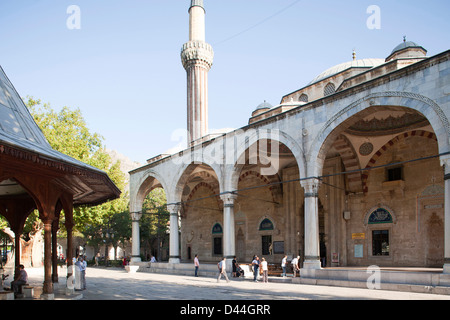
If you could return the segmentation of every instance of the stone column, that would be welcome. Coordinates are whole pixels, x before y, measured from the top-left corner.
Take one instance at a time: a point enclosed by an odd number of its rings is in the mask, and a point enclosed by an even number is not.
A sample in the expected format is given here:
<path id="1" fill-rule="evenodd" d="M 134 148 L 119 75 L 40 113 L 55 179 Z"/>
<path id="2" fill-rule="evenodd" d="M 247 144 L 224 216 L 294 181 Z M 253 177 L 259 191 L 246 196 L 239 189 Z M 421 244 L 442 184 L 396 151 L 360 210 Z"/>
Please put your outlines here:
<path id="1" fill-rule="evenodd" d="M 142 213 L 138 212 L 133 212 L 131 213 L 132 225 L 132 256 L 130 260 L 131 265 L 133 263 L 141 262 L 140 253 L 140 229 L 139 222 L 142 215 Z"/>
<path id="2" fill-rule="evenodd" d="M 443 273 L 450 274 L 450 157 L 443 159 L 441 157 L 441 163 L 444 167 L 445 195 L 444 203 L 445 201 L 444 212 L 444 260 Z"/>
<path id="3" fill-rule="evenodd" d="M 234 203 L 237 197 L 238 196 L 230 193 L 220 196 L 223 202 L 224 206 L 223 213 L 224 213 L 223 222 L 224 227 L 223 234 L 223 248 L 224 256 L 230 264 L 232 259 L 235 255 L 235 230 Z"/>
<path id="4" fill-rule="evenodd" d="M 179 232 L 178 221 L 179 217 L 180 205 L 178 204 L 168 204 L 167 209 L 170 214 L 170 238 L 169 243 L 170 241 L 169 256 L 169 263 L 178 264 L 181 262 L 180 259 L 179 236 Z"/>
<path id="5" fill-rule="evenodd" d="M 320 258 L 319 218 L 318 215 L 318 197 L 319 179 L 308 179 L 303 182 L 302 185 L 305 191 L 304 195 L 305 199 L 305 210 L 304 214 L 305 228 L 305 253 L 303 268 L 308 269 L 321 269 Z"/>

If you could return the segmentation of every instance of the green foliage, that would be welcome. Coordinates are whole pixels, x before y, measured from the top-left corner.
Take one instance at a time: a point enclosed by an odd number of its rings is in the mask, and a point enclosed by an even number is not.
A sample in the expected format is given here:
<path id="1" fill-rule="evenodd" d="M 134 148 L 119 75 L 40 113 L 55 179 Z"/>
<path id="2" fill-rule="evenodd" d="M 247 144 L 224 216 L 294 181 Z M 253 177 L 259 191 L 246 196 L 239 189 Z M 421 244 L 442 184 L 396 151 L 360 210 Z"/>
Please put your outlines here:
<path id="1" fill-rule="evenodd" d="M 59 113 L 54 111 L 48 103 L 41 104 L 41 100 L 36 100 L 31 97 L 27 97 L 26 104 L 35 121 L 41 129 L 52 148 L 60 152 L 70 156 L 83 162 L 94 166 L 100 169 L 104 169 L 105 161 L 100 155 L 94 156 L 102 147 L 102 143 L 103 137 L 96 133 L 91 133 L 87 127 L 86 123 L 79 109 L 72 110 L 67 107 L 63 107 Z"/>
<path id="2" fill-rule="evenodd" d="M 149 254 L 157 255 L 158 260 L 162 260 L 162 252 L 160 252 L 168 247 L 169 239 L 168 229 L 170 218 L 169 212 L 167 211 L 166 204 L 167 202 L 165 193 L 162 188 L 156 188 L 149 193 L 144 200 L 142 212 L 143 212 L 142 218 L 140 220 L 140 229 L 141 247 Z"/>
<path id="3" fill-rule="evenodd" d="M 125 189 L 125 175 L 120 169 L 120 162 L 112 163 L 111 157 L 107 154 L 103 145 L 103 137 L 97 133 L 94 133 L 89 130 L 80 110 L 78 109 L 73 110 L 65 106 L 58 112 L 52 109 L 48 103 L 44 103 L 31 97 L 27 97 L 25 102 L 36 122 L 42 131 L 52 148 L 73 158 L 95 167 L 106 172 L 111 179 L 121 191 Z M 74 209 L 74 221 L 75 225 L 74 230 L 77 230 L 87 235 L 91 233 L 90 228 L 93 226 L 98 229 L 105 221 L 116 215 L 127 211 L 128 201 L 126 192 L 123 192 L 121 198 L 93 207 L 80 207 Z"/>

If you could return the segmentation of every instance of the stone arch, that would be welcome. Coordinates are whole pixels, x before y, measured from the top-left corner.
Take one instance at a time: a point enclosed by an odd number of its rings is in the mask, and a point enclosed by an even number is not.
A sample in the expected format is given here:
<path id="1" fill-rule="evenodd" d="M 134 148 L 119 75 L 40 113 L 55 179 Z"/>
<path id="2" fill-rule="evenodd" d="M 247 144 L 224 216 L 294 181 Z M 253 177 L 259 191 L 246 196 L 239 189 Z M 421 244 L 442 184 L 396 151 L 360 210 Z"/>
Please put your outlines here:
<path id="1" fill-rule="evenodd" d="M 167 185 L 164 179 L 159 173 L 153 170 L 148 170 L 142 175 L 137 183 L 136 182 L 137 187 L 136 192 L 130 192 L 130 212 L 140 212 L 142 209 L 142 205 L 145 198 L 152 190 L 160 186 L 166 192 L 167 200 L 169 204 L 169 194 Z"/>
<path id="2" fill-rule="evenodd" d="M 237 189 L 238 184 L 242 169 L 245 164 L 245 155 L 248 149 L 259 141 L 262 140 L 272 140 L 282 144 L 291 152 L 295 159 L 299 170 L 300 177 L 305 176 L 306 169 L 305 160 L 302 148 L 300 146 L 290 135 L 280 130 L 257 129 L 248 134 L 244 133 L 248 139 L 238 146 L 237 160 L 235 162 L 231 167 L 228 163 L 225 181 L 226 185 L 224 190 L 233 191 Z"/>
<path id="3" fill-rule="evenodd" d="M 170 198 L 172 202 L 177 203 L 181 202 L 185 185 L 191 175 L 198 166 L 203 166 L 212 173 L 208 173 L 208 177 L 213 177 L 217 181 L 219 188 L 219 193 L 223 193 L 223 188 L 222 169 L 220 163 L 213 159 L 208 157 L 201 153 L 194 153 L 188 155 L 190 160 L 189 162 L 183 162 L 180 166 L 173 180 L 174 182 L 171 187 L 169 192 L 171 196 Z"/>
<path id="4" fill-rule="evenodd" d="M 199 189 L 203 187 L 208 189 L 214 196 L 220 205 L 220 198 L 218 190 L 218 183 L 216 186 L 209 184 L 211 183 L 203 182 L 204 181 L 200 182 L 192 189 L 187 197 L 184 201 L 182 202 L 186 204 L 193 200 L 193 198 L 195 194 Z M 183 207 L 185 207 L 184 204 Z M 184 209 L 183 212 L 185 211 Z"/>
<path id="5" fill-rule="evenodd" d="M 322 172 L 323 164 L 327 150 L 334 140 L 329 138 L 339 134 L 334 131 L 346 122 L 346 126 L 351 126 L 349 119 L 358 114 L 362 116 L 369 112 L 368 109 L 372 107 L 383 106 L 398 106 L 408 108 L 416 111 L 422 114 L 429 122 L 437 136 L 439 151 L 441 153 L 450 151 L 450 124 L 448 119 L 439 105 L 429 98 L 415 93 L 405 92 L 376 92 L 368 95 L 352 103 L 339 111 L 325 123 L 315 137 L 307 154 L 306 160 L 308 164 L 307 172 L 308 176 L 315 177 L 320 176 Z"/>
<path id="6" fill-rule="evenodd" d="M 239 182 L 243 181 L 246 177 L 253 176 L 259 179 L 263 184 L 267 185 L 267 186 L 270 191 L 272 196 L 271 200 L 275 203 L 279 202 L 277 195 L 279 192 L 280 187 L 278 183 L 280 180 L 272 175 L 273 178 L 269 180 L 269 177 L 261 175 L 261 174 L 255 171 L 249 170 L 242 173 L 239 178 Z"/>
<path id="7" fill-rule="evenodd" d="M 394 138 L 389 141 L 378 150 L 372 157 L 369 161 L 365 168 L 365 169 L 370 170 L 376 163 L 379 158 L 390 148 L 401 141 L 409 137 L 422 137 L 433 140 L 437 141 L 437 138 L 435 134 L 431 132 L 422 130 L 411 130 L 413 131 L 406 132 L 398 135 Z M 362 180 L 363 190 L 366 194 L 368 191 L 367 181 L 369 176 L 368 171 L 364 171 L 362 175 L 361 174 Z"/>

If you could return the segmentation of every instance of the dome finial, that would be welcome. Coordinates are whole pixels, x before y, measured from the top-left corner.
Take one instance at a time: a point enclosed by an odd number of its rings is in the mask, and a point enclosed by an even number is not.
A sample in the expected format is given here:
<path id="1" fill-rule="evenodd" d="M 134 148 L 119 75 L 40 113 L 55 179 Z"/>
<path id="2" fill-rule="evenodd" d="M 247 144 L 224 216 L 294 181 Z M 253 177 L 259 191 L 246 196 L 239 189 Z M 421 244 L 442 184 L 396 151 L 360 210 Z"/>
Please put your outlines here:
<path id="1" fill-rule="evenodd" d="M 406 42 L 406 35 L 404 35 L 403 38 L 403 42 Z"/>
<path id="2" fill-rule="evenodd" d="M 354 48 L 352 53 L 353 61 L 357 60 L 356 59 L 356 52 Z"/>

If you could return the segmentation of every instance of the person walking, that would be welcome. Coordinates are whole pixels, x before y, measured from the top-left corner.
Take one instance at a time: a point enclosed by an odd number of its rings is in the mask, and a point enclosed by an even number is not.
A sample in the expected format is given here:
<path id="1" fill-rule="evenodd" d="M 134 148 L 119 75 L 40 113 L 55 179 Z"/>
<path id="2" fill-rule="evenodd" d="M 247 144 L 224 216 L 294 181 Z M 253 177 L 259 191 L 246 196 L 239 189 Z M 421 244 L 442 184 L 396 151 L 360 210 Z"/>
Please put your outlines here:
<path id="1" fill-rule="evenodd" d="M 194 259 L 195 273 L 195 277 L 198 277 L 199 263 L 198 255 L 196 254 Z"/>
<path id="2" fill-rule="evenodd" d="M 286 269 L 287 259 L 287 255 L 285 255 L 282 260 L 281 263 L 282 271 L 283 269 L 282 276 L 283 278 L 286 277 Z"/>
<path id="3" fill-rule="evenodd" d="M 299 272 L 298 262 L 300 257 L 298 256 L 296 257 L 294 257 L 294 260 L 293 258 L 291 262 L 293 269 L 293 275 L 294 279 L 296 277 L 296 273 Z"/>
<path id="4" fill-rule="evenodd" d="M 223 275 L 224 275 L 227 282 L 230 282 L 227 276 L 226 271 L 226 258 L 224 257 L 218 264 L 219 274 L 217 280 L 218 284 L 221 277 Z"/>
<path id="5" fill-rule="evenodd" d="M 268 264 L 264 257 L 263 257 L 261 262 L 261 266 L 262 272 L 263 283 L 268 283 Z"/>
<path id="6" fill-rule="evenodd" d="M 252 260 L 252 264 L 254 275 L 254 282 L 258 282 L 257 278 L 259 269 L 259 262 L 260 264 L 258 256 L 255 255 L 254 258 L 253 262 Z"/>

